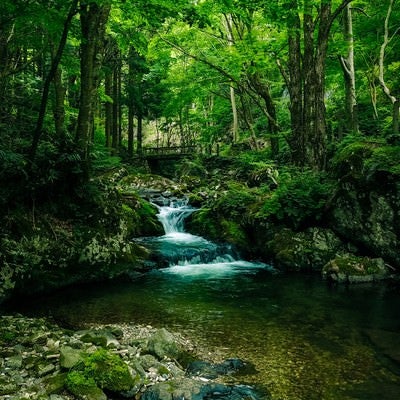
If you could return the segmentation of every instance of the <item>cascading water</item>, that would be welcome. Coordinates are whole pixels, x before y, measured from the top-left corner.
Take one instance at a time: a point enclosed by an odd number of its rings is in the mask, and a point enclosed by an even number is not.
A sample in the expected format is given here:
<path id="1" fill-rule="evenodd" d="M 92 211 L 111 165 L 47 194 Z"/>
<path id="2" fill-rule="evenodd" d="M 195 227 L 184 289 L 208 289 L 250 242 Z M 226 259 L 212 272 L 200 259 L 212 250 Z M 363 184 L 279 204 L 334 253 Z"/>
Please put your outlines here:
<path id="1" fill-rule="evenodd" d="M 155 252 L 168 261 L 169 268 L 162 270 L 167 273 L 173 273 L 196 276 L 197 275 L 203 275 L 217 276 L 232 274 L 239 272 L 255 272 L 261 268 L 268 268 L 268 266 L 262 263 L 257 263 L 241 260 L 229 244 L 217 244 L 209 241 L 201 237 L 185 232 L 184 227 L 184 220 L 197 209 L 189 205 L 187 199 L 176 199 L 168 201 L 164 199 L 153 204 L 159 209 L 158 218 L 165 230 L 165 235 L 160 237 L 154 238 L 146 242 Z"/>

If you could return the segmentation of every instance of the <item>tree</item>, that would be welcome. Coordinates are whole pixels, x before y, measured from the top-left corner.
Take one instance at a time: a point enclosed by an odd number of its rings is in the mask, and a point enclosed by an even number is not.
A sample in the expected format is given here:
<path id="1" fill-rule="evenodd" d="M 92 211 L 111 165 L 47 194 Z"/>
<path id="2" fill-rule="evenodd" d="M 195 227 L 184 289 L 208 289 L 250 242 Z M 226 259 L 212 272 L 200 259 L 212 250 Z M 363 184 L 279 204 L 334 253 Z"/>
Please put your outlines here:
<path id="1" fill-rule="evenodd" d="M 400 27 L 397 27 L 394 33 L 391 36 L 389 29 L 389 24 L 392 13 L 395 0 L 389 0 L 386 16 L 384 22 L 384 28 L 383 39 L 382 43 L 380 47 L 379 58 L 379 82 L 384 92 L 391 102 L 393 106 L 393 132 L 396 136 L 399 132 L 399 115 L 400 99 L 395 96 L 387 84 L 385 80 L 385 70 L 384 66 L 386 50 L 390 42 L 400 29 Z"/>
<path id="2" fill-rule="evenodd" d="M 347 44 L 347 55 L 339 57 L 344 76 L 345 88 L 345 106 L 346 124 L 351 131 L 356 132 L 358 131 L 358 118 L 357 107 L 356 84 L 354 57 L 354 38 L 353 33 L 352 10 L 349 2 L 344 9 L 343 14 L 343 25 L 344 37 Z"/>
<path id="3" fill-rule="evenodd" d="M 100 79 L 100 69 L 104 47 L 105 26 L 110 12 L 111 4 L 109 0 L 96 2 L 90 1 L 81 1 L 80 8 L 80 16 L 82 39 L 81 43 L 80 76 L 80 98 L 76 137 L 81 154 L 84 172 L 88 175 L 90 159 L 89 154 L 89 148 L 93 126 L 93 120 L 95 108 L 95 101 L 97 97 L 97 91 Z"/>
<path id="4" fill-rule="evenodd" d="M 333 21 L 352 0 L 343 0 L 336 9 L 332 11 L 332 0 L 310 1 L 291 0 L 286 3 L 287 8 L 288 52 L 287 71 L 283 70 L 290 97 L 290 108 L 292 131 L 289 143 L 293 160 L 298 166 L 307 166 L 317 169 L 324 169 L 326 165 L 327 132 L 325 102 L 325 66 L 330 32 Z"/>

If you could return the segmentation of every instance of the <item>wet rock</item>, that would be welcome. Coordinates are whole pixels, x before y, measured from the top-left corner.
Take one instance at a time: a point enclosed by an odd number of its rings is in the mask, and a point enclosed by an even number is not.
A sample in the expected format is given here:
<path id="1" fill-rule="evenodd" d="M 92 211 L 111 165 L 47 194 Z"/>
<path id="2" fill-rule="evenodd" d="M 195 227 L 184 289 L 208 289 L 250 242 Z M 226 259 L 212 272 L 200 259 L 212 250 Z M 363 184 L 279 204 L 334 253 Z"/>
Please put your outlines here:
<path id="1" fill-rule="evenodd" d="M 241 369 L 245 368 L 245 364 L 242 360 L 238 359 L 229 359 L 218 364 L 214 364 L 209 362 L 203 361 L 195 361 L 189 364 L 187 370 L 187 374 L 195 376 L 199 376 L 208 379 L 214 379 L 221 375 L 228 375 L 236 373 Z"/>
<path id="2" fill-rule="evenodd" d="M 71 369 L 72 368 L 79 363 L 83 361 L 83 355 L 84 353 L 80 350 L 75 349 L 68 346 L 65 346 L 60 349 L 60 364 L 61 368 L 67 369 Z"/>
<path id="3" fill-rule="evenodd" d="M 164 328 L 161 328 L 154 333 L 149 339 L 147 344 L 147 348 L 148 352 L 154 355 L 159 359 L 168 358 L 179 358 L 179 357 L 183 351 L 177 344 L 175 340 L 173 335 Z"/>
<path id="4" fill-rule="evenodd" d="M 106 347 L 119 347 L 119 342 L 112 333 L 106 330 L 89 330 L 80 332 L 80 341 L 87 343 L 92 343 L 99 346 Z"/>
<path id="5" fill-rule="evenodd" d="M 322 270 L 322 276 L 326 279 L 337 282 L 348 283 L 366 283 L 386 279 L 390 276 L 390 272 L 382 258 L 377 258 L 359 257 L 349 254 L 336 257 L 325 265 Z"/>
<path id="6" fill-rule="evenodd" d="M 175 380 L 163 383 L 159 383 L 149 388 L 142 396 L 142 400 L 176 400 L 180 399 L 193 400 L 245 400 L 256 400 L 260 399 L 259 395 L 251 387 L 242 385 L 228 385 L 213 383 L 211 384 L 185 378 L 186 379 Z M 266 399 L 265 395 L 263 398 Z"/>
<path id="7" fill-rule="evenodd" d="M 188 359 L 193 359 L 184 349 L 191 344 L 178 334 L 173 334 L 164 329 L 157 329 L 147 326 L 124 325 L 122 329 L 111 326 L 76 332 L 66 331 L 41 319 L 33 319 L 21 317 L 7 317 L 1 316 L 0 325 L 7 327 L 8 344 L 2 343 L 0 362 L 1 367 L 0 382 L 0 397 L 4 396 L 8 400 L 47 398 L 53 400 L 64 400 L 73 398 L 85 400 L 107 400 L 106 393 L 113 398 L 134 398 L 140 396 L 149 398 L 180 399 L 254 399 L 250 397 L 233 397 L 241 395 L 236 386 L 217 386 L 205 377 L 206 373 L 200 372 L 193 367 L 190 371 L 185 373 L 176 358 L 184 356 Z M 213 372 L 213 376 L 233 373 L 240 369 L 244 363 L 236 359 L 230 359 L 218 364 L 203 364 Z M 105 339 L 115 344 L 116 334 L 120 340 L 116 344 L 107 348 L 102 347 Z M 151 350 L 153 354 L 143 354 Z M 82 338 L 88 341 L 83 343 Z"/>

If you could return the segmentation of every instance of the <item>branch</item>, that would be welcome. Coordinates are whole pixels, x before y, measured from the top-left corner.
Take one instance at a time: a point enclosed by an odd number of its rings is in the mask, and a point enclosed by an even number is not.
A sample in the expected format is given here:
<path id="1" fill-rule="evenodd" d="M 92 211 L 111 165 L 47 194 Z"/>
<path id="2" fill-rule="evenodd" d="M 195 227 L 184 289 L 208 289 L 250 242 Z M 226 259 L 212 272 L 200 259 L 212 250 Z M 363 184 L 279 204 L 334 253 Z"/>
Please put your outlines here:
<path id="1" fill-rule="evenodd" d="M 159 34 L 160 39 L 180 52 L 186 56 L 191 58 L 210 67 L 211 69 L 215 70 L 228 79 L 230 82 L 235 84 L 237 88 L 239 88 L 249 95 L 250 97 L 255 103 L 263 112 L 266 116 L 273 124 L 277 125 L 276 121 L 260 103 L 258 99 L 254 95 L 260 96 L 256 91 L 247 85 L 242 84 L 240 81 L 226 71 L 226 70 L 204 58 L 191 53 L 177 44 L 160 35 Z"/>
<path id="2" fill-rule="evenodd" d="M 385 52 L 386 48 L 390 41 L 389 36 L 389 21 L 392 13 L 393 5 L 395 0 L 390 0 L 390 1 L 385 19 L 384 26 L 384 39 L 382 44 L 380 48 L 379 59 L 379 81 L 382 87 L 384 92 L 388 97 L 393 104 L 398 100 L 392 95 L 389 88 L 386 84 L 384 77 L 384 64 Z"/>
<path id="3" fill-rule="evenodd" d="M 338 16 L 338 15 L 342 13 L 342 12 L 348 4 L 349 4 L 354 0 L 343 0 L 341 4 L 338 7 L 331 15 L 330 21 L 329 23 L 329 27 L 333 22 Z"/>

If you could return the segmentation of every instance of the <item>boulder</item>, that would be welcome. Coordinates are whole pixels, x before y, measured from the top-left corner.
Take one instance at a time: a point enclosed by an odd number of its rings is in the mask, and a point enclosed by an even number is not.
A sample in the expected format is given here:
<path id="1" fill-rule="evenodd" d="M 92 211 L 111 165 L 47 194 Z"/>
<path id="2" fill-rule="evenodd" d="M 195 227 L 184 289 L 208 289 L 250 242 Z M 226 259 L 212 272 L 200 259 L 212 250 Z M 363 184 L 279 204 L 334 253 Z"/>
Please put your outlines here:
<path id="1" fill-rule="evenodd" d="M 331 208 L 330 224 L 342 237 L 373 254 L 384 259 L 396 267 L 400 267 L 400 232 L 399 228 L 400 212 L 400 184 L 387 176 L 381 176 L 375 180 L 361 181 L 349 179 L 341 184 L 341 188 L 336 195 Z"/>
<path id="2" fill-rule="evenodd" d="M 337 282 L 354 283 L 360 283 L 371 282 L 388 278 L 390 276 L 390 272 L 382 258 L 376 258 L 360 257 L 348 254 L 342 256 L 338 256 L 325 265 L 322 270 L 322 276 L 326 279 Z"/>
<path id="3" fill-rule="evenodd" d="M 178 345 L 173 335 L 164 328 L 160 328 L 148 339 L 147 346 L 147 351 L 155 356 L 159 359 L 169 358 L 174 359 L 178 358 L 184 352 Z"/>
<path id="4" fill-rule="evenodd" d="M 347 250 L 344 245 L 338 237 L 332 230 L 324 228 L 313 227 L 301 232 L 295 232 L 289 229 L 283 229 L 275 234 L 272 240 L 267 244 L 278 268 L 280 267 L 292 271 L 320 271 L 325 264 L 339 253 L 343 253 Z"/>
<path id="5" fill-rule="evenodd" d="M 67 369 L 71 369 L 72 368 L 84 360 L 84 353 L 80 350 L 72 348 L 68 346 L 63 346 L 60 350 L 60 364 L 61 368 Z"/>
<path id="6" fill-rule="evenodd" d="M 244 400 L 257 400 L 261 398 L 252 387 L 243 385 L 227 385 L 215 383 L 205 383 L 200 381 L 187 378 L 184 378 L 156 384 L 152 386 L 142 395 L 141 400 L 176 400 L 180 399 L 193 400 Z M 264 400 L 270 397 L 263 396 Z"/>

